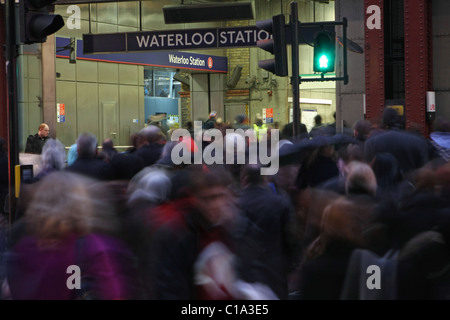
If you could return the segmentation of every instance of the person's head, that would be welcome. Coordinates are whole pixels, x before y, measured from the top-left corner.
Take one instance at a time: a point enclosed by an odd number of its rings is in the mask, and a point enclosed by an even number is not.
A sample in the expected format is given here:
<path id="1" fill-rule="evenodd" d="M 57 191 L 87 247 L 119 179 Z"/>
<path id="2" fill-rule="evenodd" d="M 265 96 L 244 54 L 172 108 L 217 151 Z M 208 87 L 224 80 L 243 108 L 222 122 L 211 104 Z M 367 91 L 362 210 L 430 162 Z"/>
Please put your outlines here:
<path id="1" fill-rule="evenodd" d="M 401 169 L 396 158 L 390 153 L 384 152 L 376 154 L 371 162 L 371 166 L 377 179 L 377 183 L 378 187 L 382 189 L 394 186 L 396 184 L 402 180 L 403 176 Z"/>
<path id="2" fill-rule="evenodd" d="M 234 213 L 232 209 L 233 205 L 232 200 L 232 196 L 229 187 L 233 180 L 230 172 L 220 165 L 208 167 L 199 171 L 199 168 L 195 167 L 191 167 L 191 179 L 190 190 L 194 198 L 197 207 L 207 221 L 212 225 L 219 224 L 229 221 L 233 218 Z"/>
<path id="3" fill-rule="evenodd" d="M 49 133 L 49 126 L 45 123 L 43 123 L 39 125 L 38 130 L 38 134 L 39 136 L 45 138 L 43 137 L 48 137 Z"/>
<path id="4" fill-rule="evenodd" d="M 44 168 L 49 167 L 59 170 L 63 169 L 65 165 L 66 155 L 65 147 L 58 139 L 54 139 L 50 138 L 46 142 L 43 147 L 42 151 L 41 156 L 42 163 Z"/>
<path id="5" fill-rule="evenodd" d="M 128 203 L 131 204 L 141 201 L 146 201 L 156 205 L 160 204 L 168 200 L 171 192 L 171 181 L 169 176 L 164 169 L 152 168 L 146 168 L 133 177 L 129 184 L 128 188 L 129 198 Z"/>
<path id="6" fill-rule="evenodd" d="M 256 116 L 255 120 L 255 124 L 258 126 L 262 126 L 263 122 L 263 119 L 261 114 L 259 113 L 257 113 Z"/>
<path id="7" fill-rule="evenodd" d="M 322 119 L 321 115 L 317 114 L 314 118 L 314 122 L 316 126 L 318 126 L 322 125 Z"/>
<path id="8" fill-rule="evenodd" d="M 85 132 L 80 134 L 76 142 L 77 148 L 78 157 L 95 157 L 97 154 L 97 139 L 95 135 L 91 133 Z"/>
<path id="9" fill-rule="evenodd" d="M 343 242 L 359 247 L 364 245 L 363 231 L 366 225 L 364 213 L 361 213 L 361 208 L 344 196 L 341 196 L 331 201 L 324 209 L 320 220 L 319 235 L 311 244 L 306 251 L 306 259 L 312 259 L 321 255 L 330 244 L 336 242 Z"/>
<path id="10" fill-rule="evenodd" d="M 30 233 L 40 239 L 50 243 L 61 240 L 68 236 L 74 235 L 86 235 L 92 232 L 98 232 L 112 234 L 116 234 L 119 226 L 115 208 L 112 201 L 111 190 L 102 183 L 87 177 L 64 170 L 59 170 L 51 173 L 44 179 L 37 182 L 31 199 L 25 213 L 25 225 Z"/>
<path id="11" fill-rule="evenodd" d="M 223 118 L 222 117 L 218 117 L 216 118 L 215 127 L 217 128 L 222 127 L 224 124 Z"/>
<path id="12" fill-rule="evenodd" d="M 353 129 L 353 133 L 355 138 L 360 141 L 365 141 L 368 137 L 370 133 L 371 129 L 371 122 L 362 118 L 354 123 Z"/>
<path id="13" fill-rule="evenodd" d="M 261 175 L 261 165 L 259 164 L 246 164 L 242 166 L 241 167 L 240 178 L 242 187 L 245 187 L 251 185 L 261 185 L 265 180 L 265 176 Z"/>
<path id="14" fill-rule="evenodd" d="M 112 149 L 114 148 L 114 144 L 112 139 L 108 138 L 106 138 L 103 140 L 102 147 L 104 150 L 107 149 Z"/>
<path id="15" fill-rule="evenodd" d="M 384 109 L 382 116 L 382 127 L 385 129 L 390 129 L 399 127 L 399 116 L 397 110 L 393 108 L 389 107 L 388 107 Z"/>
<path id="16" fill-rule="evenodd" d="M 347 194 L 364 194 L 375 195 L 377 190 L 377 182 L 376 177 L 372 169 L 369 164 L 359 161 L 355 160 L 349 162 L 346 167 L 346 174 L 345 189 Z"/>
<path id="17" fill-rule="evenodd" d="M 235 117 L 236 124 L 244 124 L 246 120 L 246 115 L 242 114 L 240 114 Z"/>
<path id="18" fill-rule="evenodd" d="M 139 131 L 139 138 L 142 140 L 143 144 L 151 144 L 160 142 L 164 140 L 164 136 L 160 127 L 154 125 L 150 125 L 146 127 L 145 127 Z"/>

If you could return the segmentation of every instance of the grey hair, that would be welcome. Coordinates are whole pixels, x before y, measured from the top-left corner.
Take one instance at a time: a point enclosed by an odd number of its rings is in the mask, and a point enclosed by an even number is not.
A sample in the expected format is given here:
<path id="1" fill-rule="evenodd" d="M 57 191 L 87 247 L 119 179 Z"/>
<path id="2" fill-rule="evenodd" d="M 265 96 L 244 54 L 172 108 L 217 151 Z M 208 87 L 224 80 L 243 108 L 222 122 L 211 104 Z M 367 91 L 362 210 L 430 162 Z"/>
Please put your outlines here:
<path id="1" fill-rule="evenodd" d="M 80 134 L 76 142 L 77 146 L 78 155 L 81 156 L 93 156 L 96 154 L 98 141 L 95 135 L 91 133 L 85 132 Z"/>
<path id="2" fill-rule="evenodd" d="M 172 185 L 171 180 L 167 172 L 163 169 L 149 167 L 142 170 L 133 178 L 129 185 L 128 192 L 129 195 L 128 204 L 131 205 L 136 202 L 144 200 L 149 201 L 157 205 L 168 200 L 170 195 Z"/>
<path id="3" fill-rule="evenodd" d="M 160 141 L 163 137 L 162 131 L 158 126 L 152 125 L 148 125 L 150 126 L 145 127 L 139 131 L 139 134 L 149 143 L 154 143 Z"/>
<path id="4" fill-rule="evenodd" d="M 49 138 L 44 145 L 41 156 L 42 163 L 44 168 L 54 168 L 58 170 L 64 169 L 65 164 L 66 156 L 65 146 L 57 139 Z"/>

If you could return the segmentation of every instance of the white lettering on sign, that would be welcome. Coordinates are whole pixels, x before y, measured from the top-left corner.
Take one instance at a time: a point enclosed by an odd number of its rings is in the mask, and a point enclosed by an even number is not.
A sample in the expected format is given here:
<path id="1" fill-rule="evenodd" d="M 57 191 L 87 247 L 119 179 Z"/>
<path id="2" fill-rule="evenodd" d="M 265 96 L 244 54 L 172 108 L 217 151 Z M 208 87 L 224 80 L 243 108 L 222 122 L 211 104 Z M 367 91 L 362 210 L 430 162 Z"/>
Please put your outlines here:
<path id="1" fill-rule="evenodd" d="M 137 48 L 142 49 L 146 48 L 151 49 L 177 48 L 186 47 L 202 47 L 237 46 L 254 45 L 259 40 L 265 40 L 270 38 L 271 36 L 267 31 L 254 29 L 244 29 L 240 30 L 236 29 L 221 29 L 216 32 L 209 29 L 210 30 L 200 30 L 192 32 L 175 32 L 171 33 L 165 32 L 155 32 L 133 35 L 133 39 L 136 39 Z"/>
<path id="2" fill-rule="evenodd" d="M 263 30 L 224 30 L 219 33 L 219 40 L 220 44 L 225 45 L 241 44 L 252 43 L 256 43 L 256 41 L 261 40 L 269 39 L 270 35 L 267 31 Z"/>
<path id="3" fill-rule="evenodd" d="M 168 55 L 169 61 L 170 63 L 177 64 L 185 65 L 200 66 L 206 66 L 206 61 L 200 58 L 196 58 L 192 57 L 186 58 L 183 56 L 181 56 L 181 57 L 174 54 L 170 54 Z"/>
<path id="4" fill-rule="evenodd" d="M 367 7 L 366 13 L 371 15 L 367 18 L 367 20 L 366 25 L 368 29 L 381 29 L 381 10 L 379 6 L 375 5 L 371 5 Z"/>
<path id="5" fill-rule="evenodd" d="M 191 35 L 186 33 L 184 34 L 180 33 L 172 34 L 165 34 L 143 35 L 136 35 L 136 40 L 140 48 L 147 47 L 145 48 L 175 47 L 184 46 L 197 45 L 196 46 L 205 44 L 210 45 L 214 43 L 216 39 L 214 33 L 208 32 L 203 34 L 198 32 Z"/>

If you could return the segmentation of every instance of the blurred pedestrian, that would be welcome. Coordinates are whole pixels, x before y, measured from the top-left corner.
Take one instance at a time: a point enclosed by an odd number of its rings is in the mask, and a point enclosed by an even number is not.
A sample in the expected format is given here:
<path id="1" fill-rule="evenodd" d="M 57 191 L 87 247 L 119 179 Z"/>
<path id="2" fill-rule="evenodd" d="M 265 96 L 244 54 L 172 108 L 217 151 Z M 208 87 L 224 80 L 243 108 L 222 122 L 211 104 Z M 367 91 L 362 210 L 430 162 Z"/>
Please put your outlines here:
<path id="1" fill-rule="evenodd" d="M 159 127 L 151 125 L 140 130 L 138 139 L 140 140 L 138 149 L 135 151 L 135 155 L 139 157 L 142 161 L 142 168 L 153 165 L 155 163 L 160 159 L 165 142 L 166 144 L 166 139 L 163 133 Z"/>
<path id="2" fill-rule="evenodd" d="M 317 135 L 324 134 L 326 133 L 321 130 L 322 128 L 323 130 L 322 116 L 319 114 L 317 114 L 314 118 L 314 125 L 311 129 L 308 136 L 313 137 Z"/>
<path id="3" fill-rule="evenodd" d="M 203 124 L 202 128 L 205 130 L 211 129 L 215 128 L 216 120 L 217 116 L 217 112 L 216 111 L 212 111 L 209 115 L 208 118 Z"/>
<path id="4" fill-rule="evenodd" d="M 41 170 L 33 179 L 34 182 L 38 181 L 46 176 L 52 172 L 64 169 L 66 166 L 66 155 L 65 146 L 57 139 L 49 138 L 45 144 L 41 156 Z"/>
<path id="5" fill-rule="evenodd" d="M 23 218 L 16 223 L 21 224 L 23 233 L 13 236 L 8 248 L 7 263 L 7 279 L 12 300 L 64 300 L 87 299 L 115 300 L 136 298 L 139 294 L 133 254 L 121 239 L 122 234 L 116 210 L 109 189 L 102 183 L 88 177 L 65 171 L 56 171 L 36 183 L 36 189 Z M 81 297 L 82 289 L 87 284 L 90 290 L 85 292 L 85 298 Z"/>
<path id="6" fill-rule="evenodd" d="M 151 283 L 151 267 L 159 257 L 151 258 L 150 251 L 151 237 L 156 224 L 153 214 L 156 207 L 166 204 L 170 199 L 172 184 L 169 173 L 165 169 L 154 167 L 150 167 L 142 170 L 129 181 L 127 192 L 127 198 L 126 209 L 122 217 L 122 221 L 125 231 L 125 239 L 137 257 L 137 263 L 141 277 L 146 298 L 149 299 L 153 298 Z"/>
<path id="7" fill-rule="evenodd" d="M 103 180 L 111 180 L 114 176 L 110 164 L 102 160 L 98 156 L 98 150 L 97 139 L 95 135 L 91 133 L 85 132 L 80 134 L 76 142 L 77 148 L 77 158 L 73 164 L 69 166 L 65 169 L 72 172 L 86 175 L 96 179 Z"/>
<path id="8" fill-rule="evenodd" d="M 234 126 L 233 124 L 234 129 L 238 129 L 247 130 L 251 128 L 248 124 L 248 119 L 246 115 L 244 114 L 240 114 L 235 117 Z"/>
<path id="9" fill-rule="evenodd" d="M 154 221 L 153 228 L 157 228 L 152 236 L 151 253 L 155 260 L 155 264 L 152 273 L 152 286 L 155 299 L 183 300 L 200 299 L 230 299 L 234 296 L 230 291 L 233 284 L 233 276 L 222 278 L 225 273 L 229 275 L 235 272 L 233 264 L 223 272 L 214 269 L 206 271 L 203 258 L 207 259 L 207 252 L 220 247 L 222 253 L 234 253 L 234 243 L 232 235 L 236 226 L 237 208 L 229 187 L 232 180 L 229 174 L 222 166 L 212 166 L 204 170 L 200 167 L 191 167 L 177 172 L 178 178 L 186 169 L 188 177 L 179 181 L 176 190 L 178 195 L 176 201 L 159 207 L 157 211 L 153 212 Z M 209 271 L 219 277 L 215 279 Z M 209 273 L 207 277 L 203 272 Z"/>
<path id="10" fill-rule="evenodd" d="M 4 138 L 0 137 L 0 212 L 3 216 L 5 213 L 5 207 L 6 199 L 9 193 L 9 174 L 8 155 L 6 149 L 6 142 Z"/>
<path id="11" fill-rule="evenodd" d="M 250 283 L 260 283 L 268 286 L 279 299 L 288 299 L 288 277 L 299 260 L 300 250 L 300 241 L 293 207 L 288 197 L 280 194 L 274 194 L 267 183 L 267 179 L 260 174 L 261 165 L 242 165 L 241 176 L 241 181 L 243 189 L 239 199 L 239 207 L 243 216 L 243 220 L 241 239 L 238 246 L 240 263 L 240 279 Z"/>
<path id="12" fill-rule="evenodd" d="M 371 134 L 364 144 L 364 160 L 369 163 L 373 160 L 376 154 L 384 152 L 391 153 L 397 160 L 400 168 L 407 178 L 416 170 L 425 165 L 430 159 L 430 150 L 427 141 L 422 137 L 405 131 L 399 128 L 401 124 L 396 110 L 392 108 L 385 108 L 383 115 L 383 121 L 382 130 L 374 134 Z"/>
<path id="13" fill-rule="evenodd" d="M 362 144 L 366 141 L 370 134 L 371 129 L 371 125 L 370 121 L 363 119 L 359 119 L 361 120 L 356 121 L 353 126 L 353 135 L 358 142 Z"/>
<path id="14" fill-rule="evenodd" d="M 313 241 L 306 251 L 304 260 L 300 268 L 299 284 L 299 294 L 301 300 L 339 300 L 344 286 L 344 281 L 351 255 L 354 249 L 365 247 L 363 232 L 366 226 L 366 220 L 362 218 L 359 209 L 355 204 L 344 197 L 340 197 L 325 208 L 321 219 L 319 236 Z"/>
<path id="15" fill-rule="evenodd" d="M 112 139 L 108 138 L 107 138 L 103 140 L 102 144 L 102 148 L 99 154 L 99 157 L 104 161 L 108 163 L 110 163 L 115 155 L 119 154 L 118 153 L 117 149 L 114 147 L 114 143 Z"/>
<path id="16" fill-rule="evenodd" d="M 73 164 L 78 157 L 77 147 L 76 142 L 69 147 L 69 148 L 67 156 L 67 166 L 69 166 Z"/>

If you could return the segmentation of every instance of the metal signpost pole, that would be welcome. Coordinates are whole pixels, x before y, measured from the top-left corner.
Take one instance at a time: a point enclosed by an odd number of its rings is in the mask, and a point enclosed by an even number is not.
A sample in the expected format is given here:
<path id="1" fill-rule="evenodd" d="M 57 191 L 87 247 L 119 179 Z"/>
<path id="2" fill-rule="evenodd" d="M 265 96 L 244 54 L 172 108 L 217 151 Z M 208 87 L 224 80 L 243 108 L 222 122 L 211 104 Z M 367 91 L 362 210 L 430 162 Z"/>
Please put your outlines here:
<path id="1" fill-rule="evenodd" d="M 292 90 L 293 106 L 292 104 L 293 112 L 293 137 L 294 143 L 298 138 L 299 134 L 300 120 L 300 100 L 299 87 L 300 83 L 299 72 L 299 44 L 298 39 L 299 27 L 297 3 L 295 2 L 291 2 L 290 7 L 291 11 L 290 22 L 291 39 L 292 61 L 292 74 L 291 78 Z"/>
<path id="2" fill-rule="evenodd" d="M 9 181 L 9 196 L 8 200 L 9 206 L 9 221 L 11 225 L 16 208 L 15 185 L 15 166 L 19 164 L 18 149 L 18 119 L 16 85 L 17 81 L 16 72 L 17 72 L 16 67 L 17 49 L 15 19 L 15 0 L 6 0 L 5 6 L 6 20 L 6 64 L 8 99 L 7 113 L 8 119 L 8 149 Z"/>

